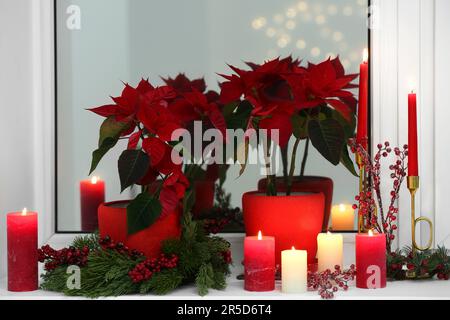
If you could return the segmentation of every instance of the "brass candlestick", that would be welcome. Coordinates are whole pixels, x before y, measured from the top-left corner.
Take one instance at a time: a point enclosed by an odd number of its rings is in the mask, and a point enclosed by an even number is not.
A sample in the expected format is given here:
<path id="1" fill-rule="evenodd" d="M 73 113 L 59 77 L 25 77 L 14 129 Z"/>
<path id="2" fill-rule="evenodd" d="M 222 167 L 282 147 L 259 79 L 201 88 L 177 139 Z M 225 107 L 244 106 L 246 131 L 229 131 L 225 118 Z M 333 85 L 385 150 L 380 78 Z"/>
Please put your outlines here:
<path id="1" fill-rule="evenodd" d="M 413 251 L 419 250 L 420 251 L 424 251 L 428 250 L 432 247 L 433 237 L 434 237 L 433 230 L 433 224 L 431 220 L 425 217 L 420 217 L 416 219 L 415 214 L 415 195 L 419 187 L 419 176 L 407 176 L 407 186 L 410 192 L 411 196 L 411 219 L 412 241 L 412 247 Z M 416 241 L 416 235 L 415 231 L 418 223 L 423 222 L 421 221 L 427 222 L 430 228 L 429 232 L 430 234 L 428 242 L 426 246 L 424 247 L 419 246 Z"/>

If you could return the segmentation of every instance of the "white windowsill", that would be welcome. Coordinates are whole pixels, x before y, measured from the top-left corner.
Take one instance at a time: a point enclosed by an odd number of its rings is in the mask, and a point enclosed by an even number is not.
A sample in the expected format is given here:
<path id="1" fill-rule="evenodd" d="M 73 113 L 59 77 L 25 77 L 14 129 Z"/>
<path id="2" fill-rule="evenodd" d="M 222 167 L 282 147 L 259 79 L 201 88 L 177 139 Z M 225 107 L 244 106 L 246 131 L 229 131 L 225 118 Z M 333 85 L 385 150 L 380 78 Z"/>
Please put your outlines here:
<path id="1" fill-rule="evenodd" d="M 210 290 L 210 294 L 205 297 L 199 297 L 193 285 L 180 288 L 165 296 L 145 295 L 124 296 L 115 298 L 102 298 L 105 299 L 112 299 L 129 300 L 133 299 L 148 300 L 195 300 L 199 299 L 212 300 L 257 300 L 262 299 L 285 300 L 316 300 L 320 298 L 316 292 L 309 292 L 299 295 L 284 294 L 280 292 L 280 283 L 277 281 L 277 288 L 274 292 L 260 293 L 254 293 L 243 290 L 243 281 L 237 280 L 235 276 L 242 274 L 243 268 L 240 262 L 242 259 L 242 245 L 244 234 L 220 234 L 232 244 L 234 265 L 232 268 L 232 274 L 228 279 L 228 285 L 225 291 Z M 388 282 L 387 288 L 376 290 L 368 290 L 358 289 L 351 285 L 348 292 L 338 292 L 335 299 L 352 300 L 358 300 L 367 299 L 371 300 L 388 299 L 441 299 L 450 300 L 450 281 L 446 281 L 431 280 L 429 281 L 414 281 Z M 13 293 L 7 291 L 7 284 L 6 277 L 0 281 L 0 300 L 47 300 L 78 299 L 80 298 L 66 297 L 58 293 L 48 292 L 40 290 L 32 292 L 22 293 Z M 344 247 L 345 257 L 344 264 L 347 266 L 354 262 L 354 234 L 344 234 Z M 76 235 L 68 234 L 57 234 L 50 239 L 49 244 L 56 248 L 61 248 L 68 245 Z"/>

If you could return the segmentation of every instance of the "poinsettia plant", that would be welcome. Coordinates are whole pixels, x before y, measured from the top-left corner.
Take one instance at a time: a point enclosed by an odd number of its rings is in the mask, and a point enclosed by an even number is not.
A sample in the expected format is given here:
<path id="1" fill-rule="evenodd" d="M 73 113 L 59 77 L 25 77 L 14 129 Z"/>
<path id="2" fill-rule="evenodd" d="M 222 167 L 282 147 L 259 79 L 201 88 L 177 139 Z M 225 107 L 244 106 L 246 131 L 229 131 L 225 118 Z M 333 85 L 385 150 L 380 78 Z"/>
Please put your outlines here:
<path id="1" fill-rule="evenodd" d="M 253 63 L 247 63 L 249 69 L 245 70 L 230 66 L 234 73 L 230 75 L 221 75 L 227 80 L 221 84 L 221 101 L 229 110 L 224 113 L 230 115 L 229 122 L 231 127 L 239 127 L 249 131 L 253 129 L 279 130 L 278 143 L 286 158 L 288 143 L 293 135 L 296 140 L 292 151 L 289 174 L 285 164 L 284 172 L 288 185 L 288 194 L 290 194 L 293 177 L 295 172 L 296 156 L 297 150 L 301 141 L 306 141 L 301 173 L 304 174 L 309 145 L 311 143 L 325 159 L 334 165 L 341 163 L 353 174 L 357 175 L 350 157 L 347 143 L 348 139 L 354 137 L 356 122 L 356 109 L 357 101 L 350 90 L 357 87 L 352 82 L 359 75 L 346 73 L 338 57 L 334 59 L 329 59 L 321 63 L 303 66 L 301 61 L 289 56 L 283 59 L 277 58 L 260 65 Z M 276 195 L 273 173 L 268 171 L 267 195 Z M 244 143 L 249 143 L 247 134 Z M 245 163 L 241 171 L 245 170 Z"/>
<path id="2" fill-rule="evenodd" d="M 208 95 L 194 86 L 188 86 L 187 91 L 177 84 L 168 78 L 167 85 L 158 87 L 152 86 L 148 80 L 142 80 L 136 88 L 126 84 L 120 97 L 112 97 L 113 103 L 88 110 L 106 118 L 101 126 L 98 147 L 93 153 L 90 174 L 94 171 L 105 154 L 117 144 L 119 140 L 128 140 L 127 149 L 123 151 L 118 160 L 118 168 L 122 192 L 133 185 L 141 185 L 141 193 L 128 204 L 127 213 L 128 232 L 132 234 L 147 228 L 160 218 L 176 210 L 185 194 L 186 190 L 189 186 L 189 182 L 183 172 L 182 159 L 173 159 L 177 152 L 173 152 L 173 148 L 178 141 L 173 141 L 175 130 L 185 128 L 187 120 L 207 118 L 218 130 L 225 130 L 223 118 L 216 104 L 208 99 Z"/>

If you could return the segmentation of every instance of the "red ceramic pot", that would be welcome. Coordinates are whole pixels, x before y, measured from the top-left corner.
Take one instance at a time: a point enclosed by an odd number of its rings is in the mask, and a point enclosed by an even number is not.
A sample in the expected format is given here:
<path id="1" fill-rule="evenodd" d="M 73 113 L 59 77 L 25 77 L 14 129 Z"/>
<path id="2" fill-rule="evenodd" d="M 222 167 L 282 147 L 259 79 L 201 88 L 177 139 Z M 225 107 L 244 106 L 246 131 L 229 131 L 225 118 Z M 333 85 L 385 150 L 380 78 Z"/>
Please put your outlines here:
<path id="1" fill-rule="evenodd" d="M 195 203 L 192 209 L 192 213 L 194 217 L 201 217 L 202 214 L 212 209 L 214 204 L 215 188 L 215 181 L 204 180 L 206 181 L 194 181 L 195 195 Z"/>
<path id="2" fill-rule="evenodd" d="M 322 231 L 328 230 L 330 214 L 332 205 L 333 195 L 333 180 L 329 178 L 325 177 L 313 176 L 306 176 L 302 177 L 294 177 L 292 187 L 292 192 L 303 192 L 322 193 L 325 197 L 325 203 L 323 217 Z M 286 186 L 284 177 L 276 177 L 276 183 L 277 191 L 282 192 L 286 192 L 287 187 Z M 261 179 L 258 183 L 258 191 L 265 192 L 266 189 L 267 179 Z"/>
<path id="3" fill-rule="evenodd" d="M 179 238 L 181 234 L 180 213 L 178 209 L 172 213 L 158 220 L 152 225 L 146 229 L 132 235 L 128 235 L 127 228 L 127 220 L 126 207 L 130 201 L 118 201 L 100 205 L 98 210 L 99 232 L 101 237 L 109 236 L 116 242 L 122 242 L 131 249 L 134 249 L 144 253 L 147 258 L 157 258 L 161 252 L 161 247 L 162 241 L 175 238 Z"/>
<path id="4" fill-rule="evenodd" d="M 291 249 L 294 245 L 296 249 L 307 250 L 308 254 L 308 263 L 314 263 L 317 251 L 317 236 L 322 230 L 325 196 L 321 193 L 299 193 L 288 196 L 283 195 L 275 196 L 267 196 L 260 192 L 250 192 L 243 195 L 243 211 L 246 233 L 247 235 L 252 236 L 257 235 L 260 229 L 264 235 L 275 237 L 276 264 L 280 266 L 281 256 L 281 251 Z"/>

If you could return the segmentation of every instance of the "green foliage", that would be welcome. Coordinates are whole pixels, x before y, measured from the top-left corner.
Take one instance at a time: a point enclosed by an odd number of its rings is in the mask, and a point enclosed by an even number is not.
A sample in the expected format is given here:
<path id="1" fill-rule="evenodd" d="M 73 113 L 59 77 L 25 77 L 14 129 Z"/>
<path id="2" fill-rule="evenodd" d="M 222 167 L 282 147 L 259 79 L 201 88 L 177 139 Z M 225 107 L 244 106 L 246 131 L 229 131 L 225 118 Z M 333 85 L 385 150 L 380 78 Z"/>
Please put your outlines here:
<path id="1" fill-rule="evenodd" d="M 334 165 L 338 165 L 340 163 L 341 159 L 342 150 L 345 145 L 345 133 L 339 122 L 334 119 L 330 118 L 323 120 L 310 120 L 308 126 L 309 135 L 312 143 L 322 156 Z"/>
<path id="2" fill-rule="evenodd" d="M 164 295 L 174 290 L 180 286 L 183 282 L 183 277 L 177 269 L 171 269 L 167 270 L 164 270 L 156 274 L 149 280 L 143 283 L 140 287 L 140 293 L 145 294 L 151 292 L 158 295 Z"/>
<path id="3" fill-rule="evenodd" d="M 91 174 L 95 170 L 99 163 L 106 153 L 116 145 L 122 133 L 129 128 L 129 123 L 116 121 L 113 116 L 106 119 L 101 126 L 100 131 L 100 135 L 99 139 L 98 148 L 93 152 L 91 166 L 89 174 Z"/>
<path id="4" fill-rule="evenodd" d="M 87 246 L 90 250 L 96 250 L 100 249 L 99 241 L 99 237 L 98 233 L 92 233 L 94 234 L 83 235 L 77 236 L 74 240 L 72 244 L 72 246 L 80 250 Z"/>
<path id="5" fill-rule="evenodd" d="M 413 279 L 431 278 L 437 275 L 439 279 L 448 279 L 450 275 L 450 258 L 448 250 L 443 247 L 439 247 L 433 250 L 419 251 L 413 251 L 411 247 L 406 247 L 402 250 L 398 250 L 387 254 L 387 274 L 388 278 L 395 280 Z"/>
<path id="6" fill-rule="evenodd" d="M 127 218 L 128 234 L 133 234 L 145 229 L 153 224 L 160 216 L 162 211 L 162 207 L 160 201 L 148 192 L 144 192 L 139 194 L 135 199 L 131 201 L 127 207 Z"/>
<path id="7" fill-rule="evenodd" d="M 118 166 L 119 174 L 121 185 L 121 190 L 122 192 L 127 188 L 133 185 L 139 181 L 146 174 L 150 164 L 150 157 L 145 153 L 141 150 L 124 150 L 118 160 Z"/>
<path id="8" fill-rule="evenodd" d="M 210 263 L 206 264 L 202 264 L 196 277 L 195 282 L 199 295 L 203 296 L 207 294 L 208 293 L 208 289 L 213 287 L 215 283 L 213 267 Z"/>
<path id="9" fill-rule="evenodd" d="M 71 274 L 67 274 L 67 266 L 63 265 L 41 275 L 43 281 L 41 287 L 45 290 L 59 292 L 69 296 L 80 296 L 92 298 L 107 296 L 116 296 L 134 294 L 144 294 L 151 293 L 159 295 L 164 295 L 185 284 L 195 283 L 200 295 L 206 295 L 210 288 L 220 290 L 226 288 L 226 276 L 230 274 L 229 267 L 223 257 L 223 253 L 229 250 L 230 246 L 223 238 L 207 236 L 201 224 L 192 220 L 191 215 L 184 215 L 182 223 L 183 231 L 181 238 L 168 240 L 163 243 L 162 250 L 166 255 L 176 254 L 179 258 L 178 267 L 171 269 L 165 269 L 155 274 L 148 280 L 141 283 L 134 283 L 129 276 L 129 272 L 134 269 L 136 265 L 144 261 L 146 257 L 133 258 L 126 254 L 110 249 L 102 249 L 98 242 L 98 234 L 77 237 L 71 245 L 77 248 L 89 247 L 91 249 L 86 266 L 81 268 L 81 289 L 67 289 L 67 281 Z"/>

